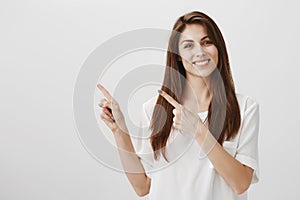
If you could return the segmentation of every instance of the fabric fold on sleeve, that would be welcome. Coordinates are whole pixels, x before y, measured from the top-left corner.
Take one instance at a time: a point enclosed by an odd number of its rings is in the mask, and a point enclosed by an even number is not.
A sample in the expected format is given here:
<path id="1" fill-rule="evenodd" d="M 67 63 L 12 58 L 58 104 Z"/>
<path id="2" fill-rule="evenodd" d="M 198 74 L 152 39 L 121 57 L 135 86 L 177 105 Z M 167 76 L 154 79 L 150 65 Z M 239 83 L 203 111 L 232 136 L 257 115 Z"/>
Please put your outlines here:
<path id="1" fill-rule="evenodd" d="M 153 165 L 154 161 L 153 152 L 151 147 L 150 140 L 151 132 L 149 128 L 150 126 L 150 117 L 147 111 L 147 102 L 143 104 L 139 129 L 138 137 L 132 138 L 135 150 L 144 168 L 146 175 L 151 178 L 151 170 L 153 169 Z"/>
<path id="2" fill-rule="evenodd" d="M 243 164 L 253 169 L 254 170 L 253 175 L 251 182 L 252 184 L 258 182 L 260 177 L 259 172 L 259 167 L 258 146 L 259 124 L 259 104 L 252 100 L 253 99 L 248 99 L 246 110 L 244 114 L 244 118 L 241 125 L 241 129 L 239 141 L 237 149 L 236 159 Z"/>

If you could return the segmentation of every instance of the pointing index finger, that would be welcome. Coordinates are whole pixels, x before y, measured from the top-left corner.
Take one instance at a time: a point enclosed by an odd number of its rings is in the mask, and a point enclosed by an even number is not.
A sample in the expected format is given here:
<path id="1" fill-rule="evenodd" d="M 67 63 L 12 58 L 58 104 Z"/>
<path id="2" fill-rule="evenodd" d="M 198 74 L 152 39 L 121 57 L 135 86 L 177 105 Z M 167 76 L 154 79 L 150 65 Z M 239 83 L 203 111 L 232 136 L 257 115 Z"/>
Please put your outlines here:
<path id="1" fill-rule="evenodd" d="M 112 100 L 113 98 L 109 92 L 100 84 L 97 84 L 97 86 L 99 89 L 104 95 L 108 100 Z"/>
<path id="2" fill-rule="evenodd" d="M 175 100 L 168 94 L 165 92 L 161 90 L 158 90 L 158 93 L 166 99 L 170 104 L 176 108 L 178 108 L 182 105 L 180 104 Z"/>

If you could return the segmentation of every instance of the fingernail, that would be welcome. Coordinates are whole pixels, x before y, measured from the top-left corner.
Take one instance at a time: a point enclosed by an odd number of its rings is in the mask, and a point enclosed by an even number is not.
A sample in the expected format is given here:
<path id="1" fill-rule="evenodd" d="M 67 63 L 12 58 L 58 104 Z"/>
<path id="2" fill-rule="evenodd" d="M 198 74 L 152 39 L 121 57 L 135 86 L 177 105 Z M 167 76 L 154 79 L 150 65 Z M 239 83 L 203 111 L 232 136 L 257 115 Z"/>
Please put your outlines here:
<path id="1" fill-rule="evenodd" d="M 162 91 L 160 90 L 157 91 L 159 92 L 157 93 L 162 94 Z"/>
<path id="2" fill-rule="evenodd" d="M 101 102 L 97 105 L 100 107 L 104 106 L 103 105 L 103 103 Z"/>

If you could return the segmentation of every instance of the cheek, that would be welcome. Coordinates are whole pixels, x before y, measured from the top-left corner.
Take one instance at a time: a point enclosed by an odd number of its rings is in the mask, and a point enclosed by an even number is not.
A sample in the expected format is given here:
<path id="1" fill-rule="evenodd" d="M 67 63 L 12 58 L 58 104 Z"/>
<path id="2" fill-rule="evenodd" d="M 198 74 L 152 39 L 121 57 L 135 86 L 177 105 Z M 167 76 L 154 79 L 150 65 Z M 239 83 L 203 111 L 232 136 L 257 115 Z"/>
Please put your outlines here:
<path id="1" fill-rule="evenodd" d="M 189 61 L 191 61 L 192 57 L 192 52 L 188 51 L 179 51 L 179 54 L 183 61 L 184 63 L 184 60 Z"/>
<path id="2" fill-rule="evenodd" d="M 216 47 L 212 52 L 211 56 L 217 66 L 218 63 L 218 51 Z"/>
<path id="3" fill-rule="evenodd" d="M 185 70 L 189 70 L 191 66 L 189 62 L 184 59 L 182 59 L 182 63 Z"/>

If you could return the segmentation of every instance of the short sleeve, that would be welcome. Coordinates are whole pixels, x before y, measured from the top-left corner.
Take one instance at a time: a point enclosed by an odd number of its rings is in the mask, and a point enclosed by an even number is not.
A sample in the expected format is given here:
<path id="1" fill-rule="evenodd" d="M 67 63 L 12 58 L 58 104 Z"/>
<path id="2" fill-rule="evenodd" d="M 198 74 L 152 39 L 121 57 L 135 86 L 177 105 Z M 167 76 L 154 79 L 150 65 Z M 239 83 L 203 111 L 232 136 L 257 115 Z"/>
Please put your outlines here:
<path id="1" fill-rule="evenodd" d="M 247 103 L 250 104 L 246 109 L 244 115 L 243 121 L 242 122 L 240 136 L 238 146 L 237 148 L 236 159 L 240 161 L 241 163 L 250 167 L 254 170 L 252 179 L 251 183 L 257 183 L 259 180 L 259 169 L 258 146 L 259 124 L 260 117 L 259 119 L 259 104 L 252 100 L 250 100 L 250 103 L 248 101 Z"/>
<path id="2" fill-rule="evenodd" d="M 147 102 L 143 104 L 140 123 L 138 137 L 132 138 L 133 142 L 134 140 L 134 145 L 136 153 L 138 156 L 144 168 L 146 175 L 151 178 L 151 171 L 153 168 L 154 158 L 152 149 L 150 141 L 151 132 L 149 126 L 150 128 L 150 117 L 147 111 Z"/>

